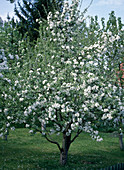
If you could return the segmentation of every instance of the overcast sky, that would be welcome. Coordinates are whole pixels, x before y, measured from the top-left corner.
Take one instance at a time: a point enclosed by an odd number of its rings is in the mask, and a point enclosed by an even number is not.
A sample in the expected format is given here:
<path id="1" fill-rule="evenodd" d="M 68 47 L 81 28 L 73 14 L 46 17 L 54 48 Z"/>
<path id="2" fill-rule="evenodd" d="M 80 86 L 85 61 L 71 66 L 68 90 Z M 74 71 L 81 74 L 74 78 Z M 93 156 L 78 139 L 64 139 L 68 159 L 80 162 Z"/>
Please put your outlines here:
<path id="1" fill-rule="evenodd" d="M 117 17 L 121 17 L 122 19 L 123 24 L 124 22 L 124 0 L 93 0 L 93 2 L 89 9 L 88 10 L 87 15 L 89 15 L 93 16 L 97 15 L 100 20 L 101 17 L 105 17 L 107 21 L 110 12 L 114 10 Z M 6 0 L 0 0 L 0 18 L 1 16 L 4 21 L 9 13 L 10 17 L 14 16 L 14 4 L 9 4 L 11 3 Z M 82 6 L 81 8 L 82 12 L 89 4 L 91 0 L 83 0 Z M 70 1 L 72 0 L 68 0 Z"/>

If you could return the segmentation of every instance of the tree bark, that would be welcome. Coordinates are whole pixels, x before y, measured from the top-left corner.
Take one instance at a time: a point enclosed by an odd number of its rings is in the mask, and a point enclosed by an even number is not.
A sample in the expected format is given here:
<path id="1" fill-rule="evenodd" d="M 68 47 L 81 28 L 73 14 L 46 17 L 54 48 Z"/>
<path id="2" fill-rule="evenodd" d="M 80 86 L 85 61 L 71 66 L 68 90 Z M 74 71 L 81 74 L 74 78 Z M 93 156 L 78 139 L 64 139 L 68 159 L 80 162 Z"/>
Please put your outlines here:
<path id="1" fill-rule="evenodd" d="M 44 120 L 42 120 L 41 125 L 41 130 L 44 131 L 46 127 Z"/>
<path id="2" fill-rule="evenodd" d="M 119 134 L 119 140 L 120 150 L 124 151 L 123 136 L 122 134 Z"/>
<path id="3" fill-rule="evenodd" d="M 67 162 L 68 151 L 71 143 L 71 135 L 67 136 L 65 135 L 67 134 L 63 133 L 63 137 L 62 148 L 60 152 L 60 164 L 64 166 Z"/>

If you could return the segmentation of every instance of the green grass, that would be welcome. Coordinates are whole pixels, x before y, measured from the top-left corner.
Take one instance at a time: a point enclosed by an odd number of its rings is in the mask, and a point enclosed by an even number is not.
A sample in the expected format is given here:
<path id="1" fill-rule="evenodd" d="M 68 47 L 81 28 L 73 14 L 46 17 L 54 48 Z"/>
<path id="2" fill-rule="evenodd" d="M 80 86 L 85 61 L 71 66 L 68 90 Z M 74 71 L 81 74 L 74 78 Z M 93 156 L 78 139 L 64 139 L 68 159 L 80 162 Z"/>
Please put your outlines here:
<path id="1" fill-rule="evenodd" d="M 69 170 L 87 169 L 91 170 L 92 169 L 97 169 L 110 166 L 111 165 L 113 165 L 117 163 L 124 163 L 124 152 L 119 150 L 119 145 L 118 138 L 114 138 L 108 133 L 101 133 L 101 135 L 104 139 L 104 141 L 100 142 L 93 141 L 89 136 L 88 134 L 84 134 L 82 133 L 75 141 L 71 146 L 69 151 L 68 158 L 68 162 L 66 166 L 65 167 L 61 167 L 59 163 L 59 151 L 56 145 L 50 143 L 46 141 L 44 137 L 43 137 L 39 134 L 32 136 L 29 134 L 27 129 L 16 129 L 16 131 L 11 131 L 7 141 L 0 139 L 0 169 L 3 170 L 39 170 L 49 170 L 53 169 L 64 170 L 70 169 Z M 59 142 L 61 142 L 62 137 L 60 136 L 61 137 L 57 137 Z M 56 138 L 56 136 L 53 137 Z"/>

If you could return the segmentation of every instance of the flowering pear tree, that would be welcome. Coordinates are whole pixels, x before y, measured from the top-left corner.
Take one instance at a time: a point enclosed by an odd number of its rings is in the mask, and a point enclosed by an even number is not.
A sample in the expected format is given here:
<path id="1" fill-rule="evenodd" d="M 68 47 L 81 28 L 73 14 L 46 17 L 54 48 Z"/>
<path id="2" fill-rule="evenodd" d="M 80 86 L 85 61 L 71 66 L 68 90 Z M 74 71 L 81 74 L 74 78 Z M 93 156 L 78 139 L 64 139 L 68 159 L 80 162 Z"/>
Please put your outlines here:
<path id="1" fill-rule="evenodd" d="M 86 132 L 90 134 L 92 138 L 102 142 L 102 139 L 99 135 L 97 130 L 97 123 L 102 119 L 107 118 L 112 119 L 114 114 L 118 114 L 124 107 L 122 102 L 123 94 L 123 90 L 117 82 L 117 78 L 116 74 L 117 70 L 117 66 L 122 59 L 123 44 L 122 41 L 122 27 L 118 32 L 113 32 L 104 25 L 102 29 L 97 22 L 97 17 L 95 21 L 91 17 L 89 26 L 87 26 L 86 21 L 87 21 L 84 17 L 84 13 L 80 13 L 79 8 L 79 0 L 72 0 L 71 5 L 65 0 L 63 10 L 61 14 L 58 11 L 53 15 L 49 13 L 46 24 L 40 21 L 41 26 L 39 31 L 40 36 L 33 50 L 29 49 L 23 58 L 18 61 L 16 68 L 16 76 L 13 80 L 13 86 L 11 89 L 13 95 L 10 104 L 15 107 L 14 113 L 16 118 L 15 122 L 25 123 L 26 127 L 29 128 L 31 133 L 39 132 L 50 142 L 57 145 L 60 152 L 60 164 L 66 165 L 68 153 L 70 146 L 80 134 L 82 132 Z M 62 146 L 59 142 L 52 139 L 52 134 L 57 135 L 62 134 Z"/>

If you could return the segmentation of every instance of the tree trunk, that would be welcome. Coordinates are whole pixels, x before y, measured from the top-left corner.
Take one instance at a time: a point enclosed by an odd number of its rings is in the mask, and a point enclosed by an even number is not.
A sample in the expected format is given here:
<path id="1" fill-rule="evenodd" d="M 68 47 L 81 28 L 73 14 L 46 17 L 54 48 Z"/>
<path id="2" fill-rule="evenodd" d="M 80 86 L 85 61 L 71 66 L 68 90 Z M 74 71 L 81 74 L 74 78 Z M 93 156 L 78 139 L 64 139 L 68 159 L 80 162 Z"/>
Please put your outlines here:
<path id="1" fill-rule="evenodd" d="M 8 137 L 7 133 L 4 137 L 4 138 L 7 142 L 7 135 Z"/>
<path id="2" fill-rule="evenodd" d="M 68 151 L 70 146 L 71 136 L 72 135 L 66 136 L 65 132 L 64 134 L 63 132 L 63 139 L 62 146 L 62 150 L 60 152 L 60 163 L 61 165 L 65 165 L 67 162 Z"/>
<path id="3" fill-rule="evenodd" d="M 123 135 L 121 134 L 119 134 L 119 142 L 120 148 L 123 152 L 124 148 L 123 139 Z"/>
<path id="4" fill-rule="evenodd" d="M 41 125 L 41 130 L 44 131 L 46 127 L 45 122 L 46 121 L 42 120 Z"/>

